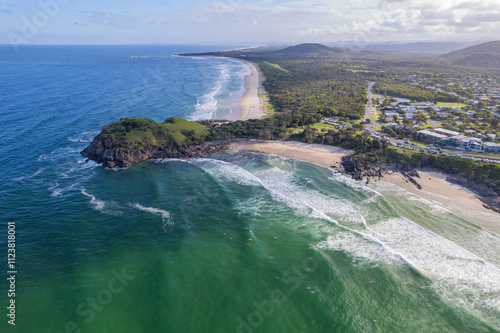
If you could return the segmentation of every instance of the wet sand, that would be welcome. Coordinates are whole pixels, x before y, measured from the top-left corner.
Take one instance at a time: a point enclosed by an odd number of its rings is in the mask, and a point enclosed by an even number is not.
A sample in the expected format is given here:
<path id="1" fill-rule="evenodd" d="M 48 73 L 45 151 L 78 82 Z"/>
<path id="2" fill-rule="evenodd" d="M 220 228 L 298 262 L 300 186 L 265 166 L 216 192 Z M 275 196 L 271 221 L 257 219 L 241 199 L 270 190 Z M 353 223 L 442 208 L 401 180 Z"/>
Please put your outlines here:
<path id="1" fill-rule="evenodd" d="M 342 157 L 350 155 L 355 152 L 337 147 L 317 144 L 308 144 L 299 142 L 281 141 L 267 141 L 253 140 L 243 141 L 243 140 L 232 143 L 230 148 L 234 150 L 250 150 L 263 153 L 276 155 L 308 162 L 324 166 L 329 168 L 333 166 L 338 170 L 342 170 L 341 161 Z"/>

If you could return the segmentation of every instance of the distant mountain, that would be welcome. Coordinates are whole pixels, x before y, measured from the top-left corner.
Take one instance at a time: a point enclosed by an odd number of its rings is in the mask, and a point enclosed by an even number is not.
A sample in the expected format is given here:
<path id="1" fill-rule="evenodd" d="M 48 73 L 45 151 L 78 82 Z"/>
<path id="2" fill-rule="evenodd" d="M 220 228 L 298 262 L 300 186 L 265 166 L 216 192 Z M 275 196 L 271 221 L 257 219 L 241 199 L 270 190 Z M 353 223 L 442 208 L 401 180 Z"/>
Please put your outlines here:
<path id="1" fill-rule="evenodd" d="M 339 48 L 331 48 L 321 44 L 309 43 L 305 43 L 307 44 L 302 44 L 285 48 L 276 52 L 277 55 L 297 57 L 305 57 L 309 58 L 314 57 L 329 57 L 337 55 L 345 52 L 350 50 Z"/>
<path id="2" fill-rule="evenodd" d="M 442 55 L 441 57 L 447 60 L 454 65 L 480 67 L 493 67 L 500 68 L 500 41 L 495 41 L 473 46 L 463 49 L 455 51 Z"/>
<path id="3" fill-rule="evenodd" d="M 394 42 L 378 43 L 357 43 L 353 41 L 343 41 L 329 44 L 327 45 L 332 46 L 343 47 L 355 50 L 369 50 L 385 52 L 404 53 L 419 53 L 440 54 L 449 52 L 478 44 L 473 42 L 425 42 L 403 43 Z"/>
<path id="4" fill-rule="evenodd" d="M 414 43 L 410 43 L 398 45 L 374 45 L 367 48 L 371 50 L 389 52 L 402 52 L 431 53 L 440 54 L 460 49 L 474 44 L 475 43 L 470 43 L 436 42 L 418 42 Z"/>

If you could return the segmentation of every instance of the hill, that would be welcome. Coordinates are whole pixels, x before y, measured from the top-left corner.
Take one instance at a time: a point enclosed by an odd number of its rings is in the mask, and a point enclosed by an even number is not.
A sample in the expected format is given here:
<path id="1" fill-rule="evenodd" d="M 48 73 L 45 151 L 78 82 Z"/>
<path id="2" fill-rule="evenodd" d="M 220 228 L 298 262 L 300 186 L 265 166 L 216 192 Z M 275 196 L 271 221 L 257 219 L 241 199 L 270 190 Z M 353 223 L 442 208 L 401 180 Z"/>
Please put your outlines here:
<path id="1" fill-rule="evenodd" d="M 163 124 L 148 119 L 134 118 L 128 118 L 103 126 L 101 133 L 96 136 L 91 144 L 81 152 L 82 155 L 99 163 L 103 163 L 103 167 L 127 167 L 138 162 L 154 158 L 170 158 L 193 157 L 215 149 L 213 145 L 205 145 L 205 142 L 210 140 L 211 132 L 204 126 L 198 123 L 185 120 L 177 117 L 167 119 Z"/>
<path id="2" fill-rule="evenodd" d="M 308 58 L 327 57 L 331 57 L 349 51 L 349 50 L 341 48 L 331 48 L 321 44 L 311 43 L 306 43 L 298 45 L 291 46 L 275 52 L 276 55 L 292 57 L 304 57 Z"/>
<path id="3" fill-rule="evenodd" d="M 379 51 L 386 52 L 417 53 L 441 54 L 457 50 L 474 45 L 473 43 L 457 42 L 414 42 L 416 43 L 392 44 L 374 44 L 363 47 L 363 49 Z"/>
<path id="4" fill-rule="evenodd" d="M 455 65 L 477 67 L 491 67 L 500 68 L 500 41 L 495 41 L 473 46 L 445 54 L 440 57 L 447 60 L 452 64 Z"/>

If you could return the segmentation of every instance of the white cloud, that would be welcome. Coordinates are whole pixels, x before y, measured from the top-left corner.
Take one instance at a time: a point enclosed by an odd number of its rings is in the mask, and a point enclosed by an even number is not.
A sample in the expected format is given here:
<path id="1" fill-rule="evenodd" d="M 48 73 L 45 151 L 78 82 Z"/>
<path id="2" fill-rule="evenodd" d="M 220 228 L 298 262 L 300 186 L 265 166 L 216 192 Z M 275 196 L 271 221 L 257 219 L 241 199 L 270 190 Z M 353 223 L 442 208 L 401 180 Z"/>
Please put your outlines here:
<path id="1" fill-rule="evenodd" d="M 326 42 L 338 40 L 356 40 L 362 42 L 396 40 L 455 40 L 459 38 L 473 40 L 496 39 L 500 34 L 500 0 L 310 0 L 214 0 L 214 2 L 194 3 L 189 10 L 175 11 L 163 4 L 158 11 L 148 7 L 147 2 L 140 2 L 145 11 L 140 14 L 133 11 L 122 11 L 117 8 L 91 11 L 81 10 L 79 16 L 70 21 L 86 22 L 86 28 L 94 32 L 99 29 L 111 36 L 115 34 L 138 36 L 146 33 L 161 42 L 197 42 L 201 41 L 222 42 Z M 62 27 L 60 31 L 71 31 L 71 29 Z M 85 32 L 80 26 L 78 33 Z"/>

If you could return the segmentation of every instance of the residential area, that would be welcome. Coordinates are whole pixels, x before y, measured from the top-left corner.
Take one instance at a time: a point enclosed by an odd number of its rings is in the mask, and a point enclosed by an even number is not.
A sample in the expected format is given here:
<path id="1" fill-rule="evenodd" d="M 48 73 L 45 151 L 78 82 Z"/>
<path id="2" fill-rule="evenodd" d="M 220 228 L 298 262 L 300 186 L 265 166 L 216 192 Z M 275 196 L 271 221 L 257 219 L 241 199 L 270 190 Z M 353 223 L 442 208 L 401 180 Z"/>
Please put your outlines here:
<path id="1" fill-rule="evenodd" d="M 372 99 L 367 107 L 366 122 L 370 123 L 366 128 L 376 137 L 387 140 L 391 145 L 406 149 L 417 150 L 427 153 L 461 157 L 480 161 L 500 164 L 500 138 L 499 115 L 500 85 L 496 82 L 484 82 L 477 78 L 468 83 L 460 84 L 452 79 L 445 86 L 456 85 L 458 91 L 462 90 L 467 92 L 467 96 L 461 96 L 454 92 L 447 92 L 459 96 L 464 101 L 447 103 L 431 102 L 417 102 L 407 99 L 389 96 L 372 95 L 370 90 L 368 96 Z M 407 84 L 429 84 L 421 77 L 415 75 L 408 78 L 412 80 Z M 427 90 L 442 90 L 443 84 L 426 85 Z"/>

